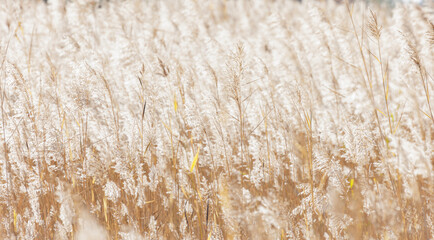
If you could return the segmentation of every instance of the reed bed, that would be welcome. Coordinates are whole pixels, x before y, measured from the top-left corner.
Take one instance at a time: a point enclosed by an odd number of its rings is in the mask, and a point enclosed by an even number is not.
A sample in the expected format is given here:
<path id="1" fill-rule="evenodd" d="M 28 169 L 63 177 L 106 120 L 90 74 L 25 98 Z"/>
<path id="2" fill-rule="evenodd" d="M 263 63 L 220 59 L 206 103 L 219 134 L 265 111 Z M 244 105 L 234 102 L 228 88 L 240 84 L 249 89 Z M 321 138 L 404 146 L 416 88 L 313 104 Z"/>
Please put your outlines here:
<path id="1" fill-rule="evenodd" d="M 95 1 L 91 0 L 49 1 L 2 0 L 0 11 L 0 239 L 432 239 L 434 235 L 433 175 L 434 155 L 434 4 L 398 4 L 393 8 L 360 2 L 261 0 L 167 0 Z"/>

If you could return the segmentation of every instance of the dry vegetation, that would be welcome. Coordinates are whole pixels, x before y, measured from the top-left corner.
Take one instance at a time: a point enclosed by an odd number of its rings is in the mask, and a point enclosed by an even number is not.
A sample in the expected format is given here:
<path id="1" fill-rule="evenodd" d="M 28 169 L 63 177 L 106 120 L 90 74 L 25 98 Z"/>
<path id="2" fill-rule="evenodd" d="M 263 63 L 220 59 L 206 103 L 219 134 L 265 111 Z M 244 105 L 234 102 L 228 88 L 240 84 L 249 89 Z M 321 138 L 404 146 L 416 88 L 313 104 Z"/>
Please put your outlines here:
<path id="1" fill-rule="evenodd" d="M 97 2 L 87 0 L 49 1 L 2 0 L 0 6 L 0 239 L 350 239 L 432 239 L 434 232 L 433 176 L 434 154 L 434 24 L 433 5 L 398 5 L 392 9 L 358 3 L 271 1 L 142 0 Z"/>

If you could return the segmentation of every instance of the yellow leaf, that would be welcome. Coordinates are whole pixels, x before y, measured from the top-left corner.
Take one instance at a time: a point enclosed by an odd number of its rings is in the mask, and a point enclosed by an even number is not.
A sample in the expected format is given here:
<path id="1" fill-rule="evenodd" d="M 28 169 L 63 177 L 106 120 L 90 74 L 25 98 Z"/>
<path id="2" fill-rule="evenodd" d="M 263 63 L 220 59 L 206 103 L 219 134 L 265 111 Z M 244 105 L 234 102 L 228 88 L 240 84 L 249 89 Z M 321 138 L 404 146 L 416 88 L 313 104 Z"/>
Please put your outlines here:
<path id="1" fill-rule="evenodd" d="M 434 119 L 430 119 L 432 118 L 426 113 L 422 110 L 420 109 L 421 112 L 426 115 L 429 119 L 433 120 Z"/>
<path id="2" fill-rule="evenodd" d="M 176 93 L 174 96 L 174 106 L 175 114 L 177 112 L 178 106 L 176 98 Z"/>
<path id="3" fill-rule="evenodd" d="M 384 117 L 386 117 L 385 113 L 384 113 L 380 110 L 377 108 L 376 110 L 380 112 Z"/>
<path id="4" fill-rule="evenodd" d="M 379 63 L 380 65 L 381 63 L 381 62 L 377 57 L 376 55 L 375 57 L 375 55 L 371 53 L 371 54 Z"/>
<path id="5" fill-rule="evenodd" d="M 92 177 L 91 194 L 92 203 L 93 203 L 95 199 L 94 192 L 94 187 L 93 186 L 95 183 L 96 178 L 94 177 Z"/>
<path id="6" fill-rule="evenodd" d="M 190 172 L 193 172 L 193 170 L 198 160 L 199 152 L 200 148 L 199 146 L 196 154 L 193 160 L 190 170 Z"/>
<path id="7" fill-rule="evenodd" d="M 13 217 L 14 231 L 17 232 L 17 214 L 15 208 L 13 211 Z"/>
<path id="8" fill-rule="evenodd" d="M 185 197 L 186 195 L 187 199 L 189 197 L 182 185 L 181 184 L 181 189 Z"/>
<path id="9" fill-rule="evenodd" d="M 354 179 L 351 179 L 350 182 L 350 188 L 351 190 L 354 184 Z"/>
<path id="10" fill-rule="evenodd" d="M 104 214 L 106 223 L 108 223 L 108 219 L 107 208 L 107 199 L 105 196 L 103 199 L 104 210 Z"/>
<path id="11" fill-rule="evenodd" d="M 202 196 L 199 190 L 200 189 L 197 189 L 198 197 L 199 195 L 199 200 L 202 201 Z"/>

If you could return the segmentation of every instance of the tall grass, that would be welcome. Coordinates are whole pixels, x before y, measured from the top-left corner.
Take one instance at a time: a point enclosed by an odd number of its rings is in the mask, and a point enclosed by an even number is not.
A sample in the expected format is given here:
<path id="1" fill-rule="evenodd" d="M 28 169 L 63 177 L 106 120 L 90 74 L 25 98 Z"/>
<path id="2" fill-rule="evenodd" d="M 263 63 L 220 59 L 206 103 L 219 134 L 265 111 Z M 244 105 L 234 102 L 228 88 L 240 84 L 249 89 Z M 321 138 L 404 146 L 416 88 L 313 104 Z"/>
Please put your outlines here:
<path id="1" fill-rule="evenodd" d="M 433 115 L 434 23 L 433 5 L 398 5 L 391 9 L 372 4 L 326 1 L 246 1 L 142 0 L 101 2 L 88 0 L 58 1 L 21 1 L 5 0 L 0 5 L 0 239 L 430 239 L 434 236 L 433 211 L 434 119 Z"/>

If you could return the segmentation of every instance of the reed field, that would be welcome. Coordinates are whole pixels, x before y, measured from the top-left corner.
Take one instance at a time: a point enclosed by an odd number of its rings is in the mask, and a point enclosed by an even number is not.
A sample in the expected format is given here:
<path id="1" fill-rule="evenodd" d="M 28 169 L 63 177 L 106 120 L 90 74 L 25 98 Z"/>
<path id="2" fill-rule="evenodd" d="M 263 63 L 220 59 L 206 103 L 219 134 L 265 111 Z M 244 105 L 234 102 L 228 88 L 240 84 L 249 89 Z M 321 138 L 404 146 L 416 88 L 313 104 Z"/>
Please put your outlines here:
<path id="1" fill-rule="evenodd" d="M 376 1 L 210 0 L 47 0 L 0 0 L 0 239 L 379 239 L 434 239 L 434 2 L 389 5 Z"/>

